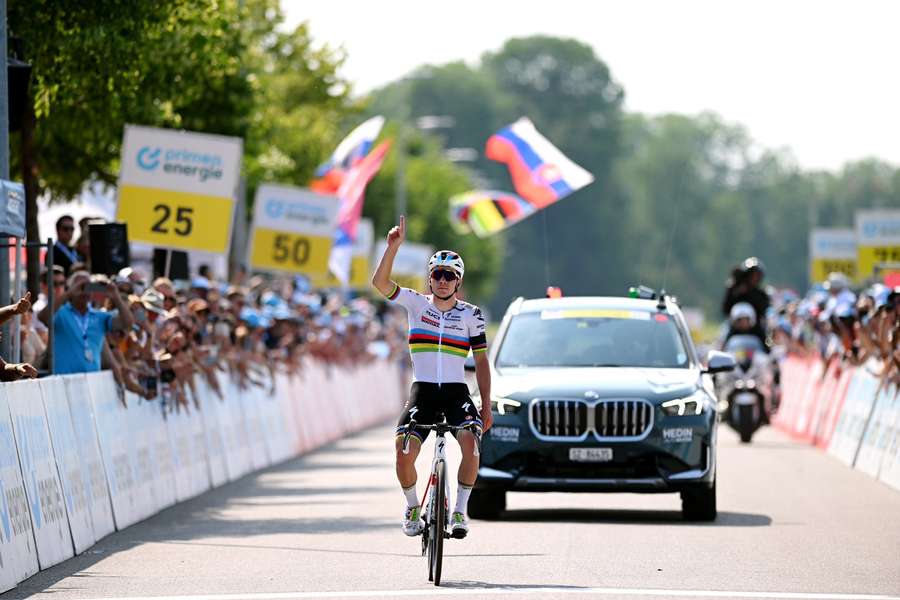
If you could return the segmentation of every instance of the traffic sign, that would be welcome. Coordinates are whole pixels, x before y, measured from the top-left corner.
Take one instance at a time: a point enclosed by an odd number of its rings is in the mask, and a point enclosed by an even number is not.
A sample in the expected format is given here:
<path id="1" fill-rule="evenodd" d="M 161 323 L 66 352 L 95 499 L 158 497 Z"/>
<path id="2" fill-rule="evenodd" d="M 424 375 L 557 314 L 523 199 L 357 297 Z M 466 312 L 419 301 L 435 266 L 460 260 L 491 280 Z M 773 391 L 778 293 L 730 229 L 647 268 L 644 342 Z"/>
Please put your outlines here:
<path id="1" fill-rule="evenodd" d="M 311 278 L 326 278 L 328 273 L 328 261 L 333 241 L 339 205 L 337 197 L 318 194 L 305 189 L 279 185 L 263 184 L 258 189 L 256 194 L 249 257 L 250 267 L 260 270 L 306 274 Z"/>
<path id="2" fill-rule="evenodd" d="M 127 125 L 125 129 L 118 194 L 117 220 L 127 222 L 130 240 L 173 249 L 202 251 L 225 254 L 229 251 L 234 199 L 239 179 L 243 140 L 238 138 Z"/>

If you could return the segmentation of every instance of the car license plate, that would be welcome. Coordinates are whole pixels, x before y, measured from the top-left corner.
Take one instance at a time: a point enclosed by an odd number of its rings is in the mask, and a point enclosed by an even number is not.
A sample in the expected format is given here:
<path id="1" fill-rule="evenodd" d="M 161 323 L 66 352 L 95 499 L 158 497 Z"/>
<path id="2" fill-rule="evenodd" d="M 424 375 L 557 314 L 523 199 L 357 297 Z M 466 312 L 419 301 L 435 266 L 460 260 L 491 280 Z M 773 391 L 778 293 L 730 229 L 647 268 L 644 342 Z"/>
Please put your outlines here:
<path id="1" fill-rule="evenodd" d="M 569 459 L 578 462 L 608 462 L 612 460 L 613 456 L 612 448 L 569 448 Z"/>

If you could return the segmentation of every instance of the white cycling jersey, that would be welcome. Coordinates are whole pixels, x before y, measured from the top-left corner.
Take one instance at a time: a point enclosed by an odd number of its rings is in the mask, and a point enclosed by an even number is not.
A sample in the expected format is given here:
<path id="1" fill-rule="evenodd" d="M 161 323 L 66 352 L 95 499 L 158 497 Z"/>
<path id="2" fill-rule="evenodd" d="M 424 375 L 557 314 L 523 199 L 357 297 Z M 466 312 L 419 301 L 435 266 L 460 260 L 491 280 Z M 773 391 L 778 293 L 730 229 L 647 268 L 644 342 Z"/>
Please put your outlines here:
<path id="1" fill-rule="evenodd" d="M 434 304 L 434 296 L 421 294 L 411 289 L 395 286 L 394 290 L 387 296 L 388 300 L 395 302 L 406 308 L 408 315 L 410 352 L 414 370 L 414 381 L 433 383 L 465 383 L 464 363 L 470 349 L 477 354 L 487 350 L 484 315 L 477 306 L 458 300 L 453 308 L 445 312 L 440 311 Z"/>

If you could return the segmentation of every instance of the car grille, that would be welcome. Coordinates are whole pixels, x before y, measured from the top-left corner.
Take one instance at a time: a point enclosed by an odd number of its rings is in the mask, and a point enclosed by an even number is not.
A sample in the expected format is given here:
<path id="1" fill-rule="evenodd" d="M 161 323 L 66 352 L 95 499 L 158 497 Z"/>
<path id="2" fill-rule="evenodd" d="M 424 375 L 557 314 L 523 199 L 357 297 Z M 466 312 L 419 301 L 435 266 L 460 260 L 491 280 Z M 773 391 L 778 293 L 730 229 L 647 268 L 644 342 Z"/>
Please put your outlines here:
<path id="1" fill-rule="evenodd" d="M 645 400 L 614 400 L 588 401 L 573 399 L 536 399 L 530 404 L 529 418 L 534 431 L 541 437 L 577 439 L 592 431 L 598 439 L 631 439 L 644 437 L 653 426 L 653 406 Z"/>
<path id="2" fill-rule="evenodd" d="M 614 400 L 612 401 L 601 401 L 594 407 L 595 415 L 595 431 L 599 437 L 605 438 L 640 437 L 652 426 L 652 407 L 648 402 L 636 400 Z"/>
<path id="3" fill-rule="evenodd" d="M 536 430 L 540 435 L 552 437 L 581 437 L 588 429 L 588 406 L 585 402 L 577 400 L 537 400 L 531 403 L 530 412 L 530 418 Z"/>

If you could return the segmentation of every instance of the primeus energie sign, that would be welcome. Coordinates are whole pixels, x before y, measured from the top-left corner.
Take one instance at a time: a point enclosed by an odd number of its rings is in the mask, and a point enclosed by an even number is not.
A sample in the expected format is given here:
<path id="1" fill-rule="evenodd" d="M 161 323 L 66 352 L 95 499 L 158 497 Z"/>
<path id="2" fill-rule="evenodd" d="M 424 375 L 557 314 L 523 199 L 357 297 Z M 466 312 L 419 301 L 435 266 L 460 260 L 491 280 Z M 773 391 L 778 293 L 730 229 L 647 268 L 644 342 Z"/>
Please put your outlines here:
<path id="1" fill-rule="evenodd" d="M 127 125 L 125 129 L 119 183 L 117 219 L 128 223 L 129 240 L 180 250 L 197 250 L 225 254 L 229 249 L 234 200 L 240 173 L 242 150 L 242 139 L 214 135 Z"/>

